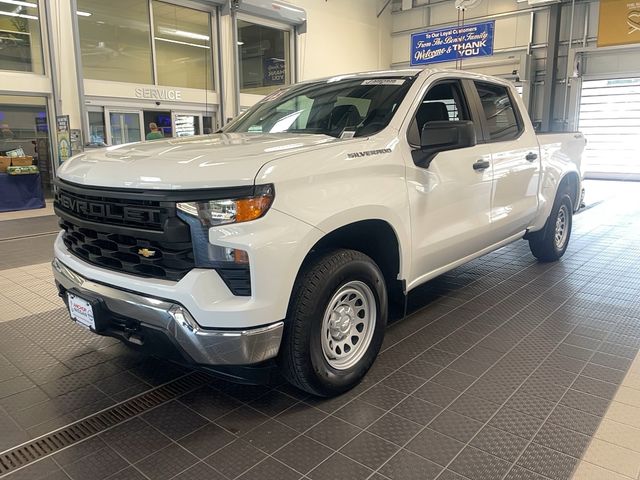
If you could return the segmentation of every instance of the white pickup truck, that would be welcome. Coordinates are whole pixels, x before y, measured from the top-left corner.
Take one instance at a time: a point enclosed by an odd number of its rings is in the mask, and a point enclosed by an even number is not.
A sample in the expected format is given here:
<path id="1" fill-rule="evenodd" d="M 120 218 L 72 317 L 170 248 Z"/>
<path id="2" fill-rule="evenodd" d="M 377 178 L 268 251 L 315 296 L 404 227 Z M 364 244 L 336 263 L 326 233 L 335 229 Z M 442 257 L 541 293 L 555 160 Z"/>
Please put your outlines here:
<path id="1" fill-rule="evenodd" d="M 74 320 L 98 334 L 114 336 L 132 346 L 241 381 L 260 382 L 277 371 L 301 389 L 322 396 L 336 395 L 356 385 L 368 371 L 380 349 L 390 311 L 403 311 L 407 294 L 422 283 L 468 261 L 517 240 L 527 238 L 533 254 L 541 261 L 557 261 L 566 250 L 581 190 L 580 158 L 586 142 L 580 133 L 536 135 L 518 93 L 507 81 L 466 72 L 428 69 L 389 71 L 346 75 L 284 87 L 270 95 L 214 135 L 115 146 L 74 156 L 59 169 L 55 205 L 62 229 L 55 243 L 54 275 Z"/>

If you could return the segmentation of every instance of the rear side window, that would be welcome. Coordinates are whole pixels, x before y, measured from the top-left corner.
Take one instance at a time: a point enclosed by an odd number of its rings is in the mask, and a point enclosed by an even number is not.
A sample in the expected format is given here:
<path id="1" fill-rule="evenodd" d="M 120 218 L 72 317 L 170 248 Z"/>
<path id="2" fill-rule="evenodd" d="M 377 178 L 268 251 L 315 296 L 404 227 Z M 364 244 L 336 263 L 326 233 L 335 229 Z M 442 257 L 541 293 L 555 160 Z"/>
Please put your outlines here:
<path id="1" fill-rule="evenodd" d="M 475 82 L 476 86 L 484 112 L 490 141 L 505 141 L 517 138 L 521 132 L 521 126 L 509 93 L 508 88 L 504 86 L 480 82 Z"/>

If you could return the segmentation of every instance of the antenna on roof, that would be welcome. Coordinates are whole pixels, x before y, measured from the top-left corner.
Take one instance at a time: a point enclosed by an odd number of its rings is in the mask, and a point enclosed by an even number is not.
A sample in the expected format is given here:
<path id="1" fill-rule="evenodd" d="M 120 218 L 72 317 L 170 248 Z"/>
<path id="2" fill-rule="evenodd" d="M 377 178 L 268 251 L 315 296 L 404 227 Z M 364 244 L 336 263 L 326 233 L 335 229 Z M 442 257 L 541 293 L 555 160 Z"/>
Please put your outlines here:
<path id="1" fill-rule="evenodd" d="M 465 11 L 469 9 L 473 8 L 479 5 L 483 0 L 455 0 L 455 7 L 458 12 L 458 28 L 464 26 L 465 16 Z M 462 69 L 462 59 L 456 59 L 456 69 Z"/>

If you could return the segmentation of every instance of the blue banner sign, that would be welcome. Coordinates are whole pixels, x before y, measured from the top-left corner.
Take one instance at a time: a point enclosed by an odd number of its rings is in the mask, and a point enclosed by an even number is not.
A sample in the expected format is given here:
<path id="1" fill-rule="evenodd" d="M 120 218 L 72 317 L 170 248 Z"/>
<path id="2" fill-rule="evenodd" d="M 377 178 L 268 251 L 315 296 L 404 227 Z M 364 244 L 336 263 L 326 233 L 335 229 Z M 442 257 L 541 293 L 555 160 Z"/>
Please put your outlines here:
<path id="1" fill-rule="evenodd" d="M 450 27 L 418 33 L 411 35 L 411 66 L 459 60 L 474 57 L 489 56 L 493 54 L 493 49 L 495 21 Z"/>

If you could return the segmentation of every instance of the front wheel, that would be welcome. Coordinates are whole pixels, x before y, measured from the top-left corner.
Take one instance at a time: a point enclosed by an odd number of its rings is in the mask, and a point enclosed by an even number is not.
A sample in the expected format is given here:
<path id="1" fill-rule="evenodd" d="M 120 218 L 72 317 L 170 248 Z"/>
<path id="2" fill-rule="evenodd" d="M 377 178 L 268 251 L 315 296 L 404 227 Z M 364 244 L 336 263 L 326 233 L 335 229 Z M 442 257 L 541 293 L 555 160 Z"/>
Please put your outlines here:
<path id="1" fill-rule="evenodd" d="M 573 207 L 571 199 L 568 194 L 563 194 L 555 202 L 550 215 L 543 229 L 537 232 L 532 233 L 529 238 L 529 244 L 531 251 L 536 258 L 543 262 L 550 262 L 559 260 L 563 255 L 567 248 L 571 234 Z"/>
<path id="2" fill-rule="evenodd" d="M 387 317 L 387 294 L 384 278 L 379 268 L 371 258 L 357 251 L 341 249 L 326 253 L 307 265 L 296 282 L 285 328 L 280 361 L 284 376 L 292 383 L 303 390 L 319 396 L 332 396 L 345 392 L 358 384 L 374 362 L 383 340 Z"/>

